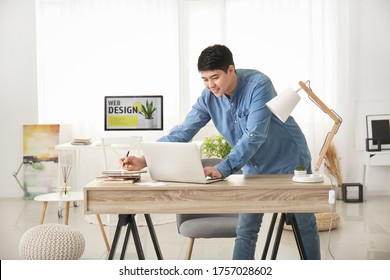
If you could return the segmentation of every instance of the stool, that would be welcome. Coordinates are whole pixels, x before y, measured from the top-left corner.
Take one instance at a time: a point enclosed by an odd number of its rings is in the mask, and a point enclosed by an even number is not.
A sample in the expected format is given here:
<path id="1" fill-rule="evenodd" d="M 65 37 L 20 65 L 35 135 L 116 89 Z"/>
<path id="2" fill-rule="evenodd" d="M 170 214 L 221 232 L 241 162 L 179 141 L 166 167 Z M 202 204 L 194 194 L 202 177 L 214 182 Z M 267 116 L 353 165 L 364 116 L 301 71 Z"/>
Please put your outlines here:
<path id="1" fill-rule="evenodd" d="M 41 224 L 27 230 L 22 237 L 19 244 L 19 253 L 22 259 L 27 260 L 78 260 L 82 255 L 85 248 L 85 240 L 82 234 L 77 230 L 67 225 L 57 224 Z"/>
<path id="2" fill-rule="evenodd" d="M 342 198 L 344 202 L 363 202 L 363 185 L 359 183 L 343 183 L 342 186 Z M 348 189 L 352 189 L 350 188 L 357 188 L 358 190 L 358 197 L 356 198 L 352 198 L 348 197 Z"/>

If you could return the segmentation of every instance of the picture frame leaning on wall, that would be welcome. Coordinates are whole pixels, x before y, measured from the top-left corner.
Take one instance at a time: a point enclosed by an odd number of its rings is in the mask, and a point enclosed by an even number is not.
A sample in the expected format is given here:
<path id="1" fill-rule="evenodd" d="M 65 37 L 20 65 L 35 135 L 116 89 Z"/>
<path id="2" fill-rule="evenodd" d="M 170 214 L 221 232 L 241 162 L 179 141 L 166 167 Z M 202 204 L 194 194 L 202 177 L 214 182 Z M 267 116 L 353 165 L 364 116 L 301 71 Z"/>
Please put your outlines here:
<path id="1" fill-rule="evenodd" d="M 380 114 L 378 115 L 366 115 L 366 127 L 367 131 L 366 146 L 366 151 L 373 151 L 390 150 L 390 114 Z"/>

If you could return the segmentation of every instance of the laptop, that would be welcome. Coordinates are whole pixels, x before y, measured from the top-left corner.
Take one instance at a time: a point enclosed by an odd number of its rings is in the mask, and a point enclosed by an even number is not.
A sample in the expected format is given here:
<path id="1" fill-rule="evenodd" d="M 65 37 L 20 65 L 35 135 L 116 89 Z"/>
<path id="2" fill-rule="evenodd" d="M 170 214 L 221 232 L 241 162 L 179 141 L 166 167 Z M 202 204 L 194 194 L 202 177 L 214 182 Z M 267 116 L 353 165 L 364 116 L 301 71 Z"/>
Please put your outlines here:
<path id="1" fill-rule="evenodd" d="M 201 160 L 200 150 L 195 143 L 163 142 L 143 142 L 141 145 L 148 167 L 149 172 L 152 179 L 158 181 L 164 181 L 206 184 L 224 180 L 223 178 L 219 179 L 213 179 L 205 177 Z"/>

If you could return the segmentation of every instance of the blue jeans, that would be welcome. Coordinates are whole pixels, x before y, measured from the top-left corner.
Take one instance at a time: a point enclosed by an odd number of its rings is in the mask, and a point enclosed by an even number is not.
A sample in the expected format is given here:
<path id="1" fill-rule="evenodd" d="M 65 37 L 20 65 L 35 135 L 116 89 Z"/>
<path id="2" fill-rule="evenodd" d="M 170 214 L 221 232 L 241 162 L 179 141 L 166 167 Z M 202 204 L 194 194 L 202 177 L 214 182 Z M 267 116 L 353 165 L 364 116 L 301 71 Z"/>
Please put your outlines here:
<path id="1" fill-rule="evenodd" d="M 258 214 L 241 214 L 240 213 L 236 231 L 237 235 L 233 253 L 233 260 L 253 260 L 255 253 L 257 240 L 264 214 L 260 213 Z M 317 260 L 321 259 L 320 250 L 320 244 L 315 215 L 311 213 L 296 213 L 295 215 L 307 257 L 310 260 Z"/>

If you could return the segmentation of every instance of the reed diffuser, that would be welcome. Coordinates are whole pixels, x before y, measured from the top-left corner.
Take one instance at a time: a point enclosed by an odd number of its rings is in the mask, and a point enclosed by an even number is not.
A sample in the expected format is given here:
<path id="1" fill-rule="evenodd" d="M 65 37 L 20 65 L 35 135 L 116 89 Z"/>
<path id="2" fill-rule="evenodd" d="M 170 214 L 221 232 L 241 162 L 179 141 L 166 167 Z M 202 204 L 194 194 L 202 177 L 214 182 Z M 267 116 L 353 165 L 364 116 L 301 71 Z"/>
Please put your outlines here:
<path id="1" fill-rule="evenodd" d="M 70 194 L 71 188 L 68 184 L 68 180 L 71 172 L 72 166 L 68 165 L 65 165 L 61 167 L 61 170 L 63 178 L 63 183 L 60 187 L 60 195 L 61 197 L 65 197 L 69 195 Z"/>

